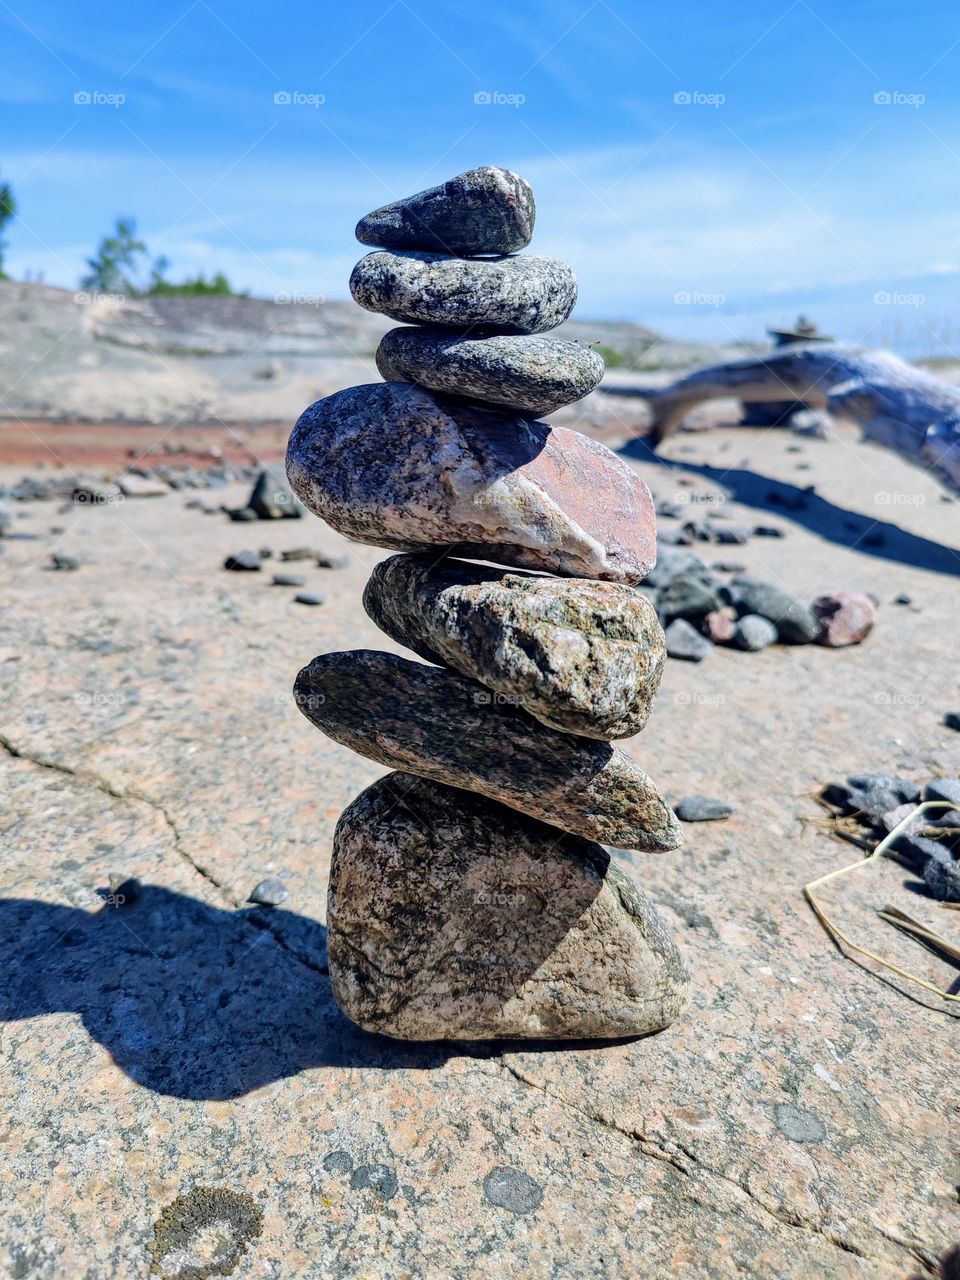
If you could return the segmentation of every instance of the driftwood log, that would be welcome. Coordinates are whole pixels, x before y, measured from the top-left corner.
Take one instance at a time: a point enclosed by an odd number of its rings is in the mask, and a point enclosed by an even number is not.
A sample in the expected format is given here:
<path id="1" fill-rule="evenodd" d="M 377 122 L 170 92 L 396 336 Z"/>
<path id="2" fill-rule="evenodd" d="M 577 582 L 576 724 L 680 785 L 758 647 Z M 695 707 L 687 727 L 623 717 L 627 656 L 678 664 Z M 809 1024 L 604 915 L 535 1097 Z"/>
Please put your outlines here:
<path id="1" fill-rule="evenodd" d="M 831 344 L 799 345 L 761 357 L 741 359 L 701 369 L 663 389 L 636 392 L 648 401 L 655 416 L 651 441 L 655 447 L 675 431 L 692 407 L 710 399 L 735 397 L 745 402 L 792 400 L 854 421 L 862 427 L 863 439 L 889 448 L 909 461 L 929 471 L 949 487 L 960 491 L 960 389 L 889 354 Z"/>

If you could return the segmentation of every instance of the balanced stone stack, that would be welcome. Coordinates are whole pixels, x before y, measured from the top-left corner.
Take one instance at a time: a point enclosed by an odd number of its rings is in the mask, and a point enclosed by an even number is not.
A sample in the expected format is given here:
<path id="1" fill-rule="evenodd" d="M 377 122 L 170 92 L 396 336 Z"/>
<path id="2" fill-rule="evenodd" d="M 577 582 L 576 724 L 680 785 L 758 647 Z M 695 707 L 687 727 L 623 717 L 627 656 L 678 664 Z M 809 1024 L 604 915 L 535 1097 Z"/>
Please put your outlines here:
<path id="1" fill-rule="evenodd" d="M 329 973 L 343 1012 L 367 1029 L 405 1039 L 614 1038 L 654 1032 L 674 1021 L 687 1002 L 688 977 L 681 956 L 649 901 L 603 848 L 667 851 L 681 844 L 680 826 L 653 781 L 609 740 L 633 735 L 644 727 L 666 658 L 663 634 L 650 601 L 634 588 L 655 563 L 655 521 L 649 489 L 628 466 L 598 442 L 536 419 L 589 393 L 603 375 L 603 361 L 586 346 L 540 335 L 566 320 L 576 300 L 576 279 L 565 263 L 517 253 L 531 241 L 535 208 L 529 184 L 505 170 L 486 166 L 367 215 L 357 226 L 358 239 L 379 248 L 359 261 L 350 282 L 357 303 L 407 324 L 386 333 L 376 355 L 385 382 L 347 389 L 313 404 L 295 424 L 286 458 L 289 481 L 306 506 L 348 538 L 400 552 L 377 565 L 364 593 L 365 610 L 387 635 L 431 665 L 372 650 L 323 654 L 299 673 L 294 691 L 301 711 L 336 741 L 394 770 L 367 789 L 342 814 L 335 835 L 328 908 Z"/>

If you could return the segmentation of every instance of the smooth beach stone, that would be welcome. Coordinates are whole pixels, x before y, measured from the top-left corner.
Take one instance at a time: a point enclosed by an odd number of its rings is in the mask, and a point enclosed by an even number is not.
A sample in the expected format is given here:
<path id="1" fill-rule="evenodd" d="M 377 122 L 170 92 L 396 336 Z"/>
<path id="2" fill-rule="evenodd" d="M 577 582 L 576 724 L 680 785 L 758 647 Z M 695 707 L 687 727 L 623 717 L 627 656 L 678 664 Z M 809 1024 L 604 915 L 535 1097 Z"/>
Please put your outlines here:
<path id="1" fill-rule="evenodd" d="M 339 532 L 356 541 L 401 551 L 438 549 L 564 575 L 637 583 L 645 577 L 656 561 L 655 518 L 650 492 L 638 474 L 603 445 L 579 433 L 443 397 L 410 383 L 388 382 L 350 388 L 320 400 L 305 411 L 293 430 L 287 450 L 287 473 L 294 490 L 309 508 Z"/>
<path id="2" fill-rule="evenodd" d="M 383 765 L 483 794 L 551 825 L 600 842 L 640 850 L 669 850 L 682 843 L 681 827 L 656 786 L 631 759 L 609 744 L 550 730 L 519 709 L 501 703 L 482 686 L 456 674 L 377 651 L 357 650 L 320 655 L 299 673 L 293 690 L 298 707 L 311 722 L 339 743 Z"/>
<path id="3" fill-rule="evenodd" d="M 556 259 L 535 255 L 482 259 L 457 258 L 435 253 L 377 251 L 359 260 L 350 277 L 350 290 L 355 301 L 364 308 L 403 322 L 431 324 L 462 329 L 481 327 L 490 332 L 513 334 L 534 334 L 553 329 L 567 318 L 576 303 L 577 285 L 572 269 Z"/>
<path id="4" fill-rule="evenodd" d="M 547 414 L 584 397 L 598 385 L 605 371 L 603 359 L 586 345 L 549 337 L 496 335 L 482 338 L 465 337 L 435 328 L 408 326 L 390 330 L 381 340 L 376 355 L 377 367 L 384 379 L 413 382 L 440 392 L 469 397 L 536 415 Z"/>
<path id="5" fill-rule="evenodd" d="M 369 1031 L 409 1040 L 578 1039 L 632 1037 L 659 1031 L 679 1017 L 688 1003 L 689 978 L 684 961 L 651 902 L 597 844 L 556 830 L 475 795 L 396 772 L 376 781 L 347 807 L 336 826 L 330 876 L 327 918 L 330 975 L 334 996 L 345 1015 Z"/>
<path id="6" fill-rule="evenodd" d="M 483 166 L 462 173 L 438 186 L 378 208 L 360 220 L 356 228 L 356 237 L 363 244 L 391 249 L 416 249 L 456 255 L 506 254 L 523 248 L 531 241 L 535 219 L 535 200 L 529 184 L 513 172 L 494 166 Z"/>
<path id="7" fill-rule="evenodd" d="M 362 599 L 368 615 L 387 635 L 432 662 L 440 663 L 480 682 L 504 704 L 520 706 L 542 723 L 560 731 L 602 739 L 626 737 L 642 730 L 659 687 L 666 656 L 664 636 L 653 605 L 640 592 L 624 584 L 541 577 L 447 559 L 437 562 L 435 555 L 399 555 L 382 562 L 374 569 Z"/>

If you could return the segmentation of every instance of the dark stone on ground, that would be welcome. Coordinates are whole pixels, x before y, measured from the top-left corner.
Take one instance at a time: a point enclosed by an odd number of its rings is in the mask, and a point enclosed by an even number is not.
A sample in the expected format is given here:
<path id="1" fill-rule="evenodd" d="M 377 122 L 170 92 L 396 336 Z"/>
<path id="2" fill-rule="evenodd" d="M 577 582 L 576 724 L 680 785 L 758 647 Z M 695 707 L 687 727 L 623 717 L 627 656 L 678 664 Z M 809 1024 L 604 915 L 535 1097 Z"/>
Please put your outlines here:
<path id="1" fill-rule="evenodd" d="M 699 795 L 695 795 L 682 798 L 675 807 L 676 816 L 683 822 L 713 821 L 727 818 L 733 814 L 734 810 L 733 806 L 721 800 Z"/>
<path id="2" fill-rule="evenodd" d="M 261 569 L 261 555 L 256 551 L 249 548 L 227 557 L 224 562 L 224 569 L 232 571 L 257 571 Z"/>

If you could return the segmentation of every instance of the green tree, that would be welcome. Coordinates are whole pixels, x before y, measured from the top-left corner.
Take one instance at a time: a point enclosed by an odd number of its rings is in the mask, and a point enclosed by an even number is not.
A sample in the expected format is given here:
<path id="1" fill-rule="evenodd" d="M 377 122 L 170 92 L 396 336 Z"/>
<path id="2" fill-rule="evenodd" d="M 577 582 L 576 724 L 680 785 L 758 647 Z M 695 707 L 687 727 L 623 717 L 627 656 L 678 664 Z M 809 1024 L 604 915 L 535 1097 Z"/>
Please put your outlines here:
<path id="1" fill-rule="evenodd" d="M 4 182 L 0 186 L 0 233 L 5 225 L 15 217 L 16 211 L 16 203 L 10 183 Z M 6 279 L 3 263 L 6 242 L 0 238 L 0 279 Z"/>
<path id="2" fill-rule="evenodd" d="M 147 253 L 147 245 L 136 237 L 136 224 L 134 218 L 117 218 L 114 234 L 102 238 L 95 257 L 87 260 L 89 272 L 81 281 L 81 288 L 104 293 L 137 294 L 136 274 L 142 259 Z"/>

